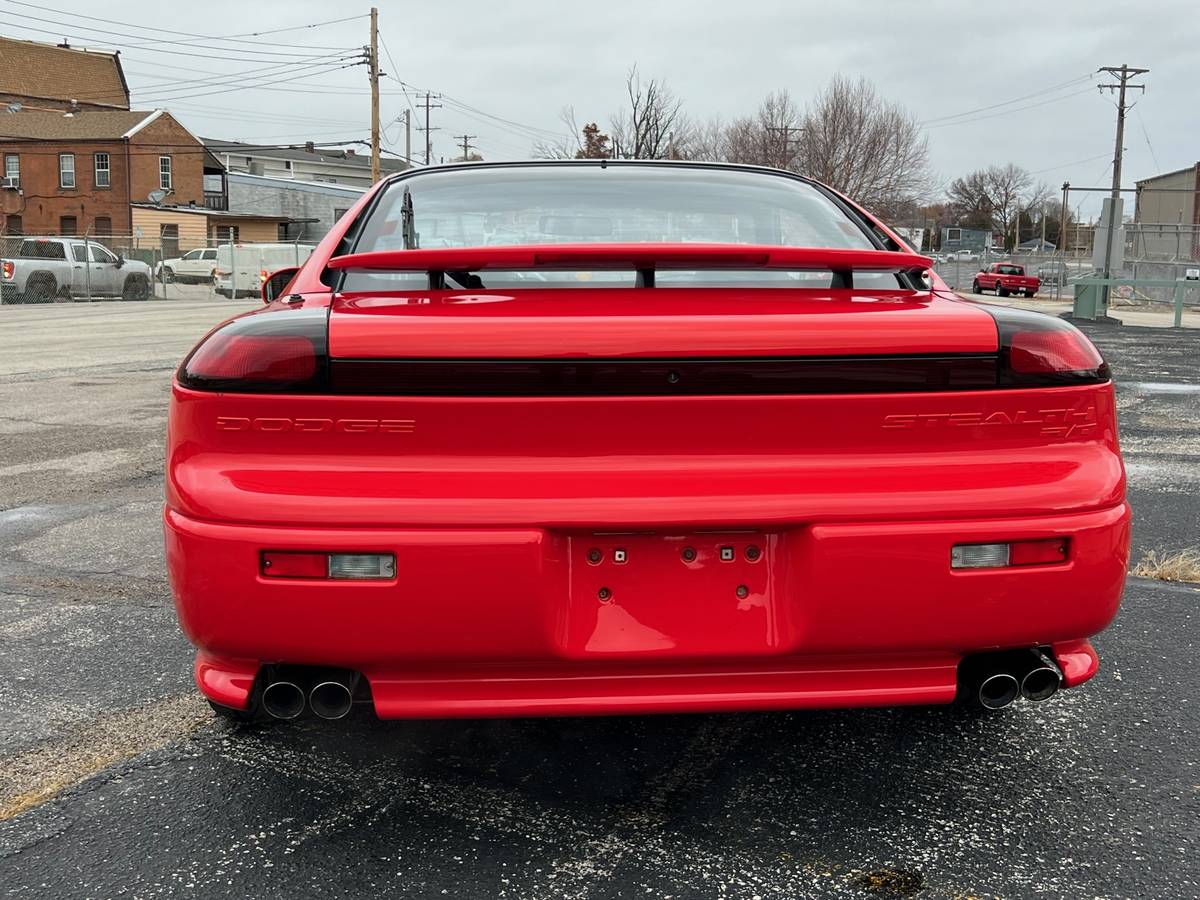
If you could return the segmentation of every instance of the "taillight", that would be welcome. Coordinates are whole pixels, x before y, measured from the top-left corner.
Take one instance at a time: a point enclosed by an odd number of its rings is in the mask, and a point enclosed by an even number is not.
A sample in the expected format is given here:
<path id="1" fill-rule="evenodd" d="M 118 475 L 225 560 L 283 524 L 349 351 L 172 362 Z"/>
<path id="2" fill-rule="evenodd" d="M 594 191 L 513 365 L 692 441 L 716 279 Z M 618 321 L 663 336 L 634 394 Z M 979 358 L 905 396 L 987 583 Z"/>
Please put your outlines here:
<path id="1" fill-rule="evenodd" d="M 15 266 L 12 261 L 4 260 L 0 265 L 0 269 L 2 269 L 2 276 L 4 280 L 12 280 L 14 276 Z"/>
<path id="2" fill-rule="evenodd" d="M 260 270 L 260 282 L 265 284 L 269 277 L 269 274 L 267 270 L 263 269 L 264 270 Z"/>
<path id="3" fill-rule="evenodd" d="M 1018 308 L 989 306 L 983 306 L 996 320 L 999 338 L 998 385 L 1016 387 L 1091 384 L 1103 383 L 1111 378 L 1109 369 L 1101 354 L 1088 338 L 1073 325 L 1059 318 Z"/>
<path id="4" fill-rule="evenodd" d="M 252 314 L 234 319 L 213 330 L 192 352 L 177 372 L 178 383 L 188 388 L 212 391 L 271 393 L 318 391 L 326 388 L 328 383 L 327 329 L 327 310 L 296 308 Z"/>

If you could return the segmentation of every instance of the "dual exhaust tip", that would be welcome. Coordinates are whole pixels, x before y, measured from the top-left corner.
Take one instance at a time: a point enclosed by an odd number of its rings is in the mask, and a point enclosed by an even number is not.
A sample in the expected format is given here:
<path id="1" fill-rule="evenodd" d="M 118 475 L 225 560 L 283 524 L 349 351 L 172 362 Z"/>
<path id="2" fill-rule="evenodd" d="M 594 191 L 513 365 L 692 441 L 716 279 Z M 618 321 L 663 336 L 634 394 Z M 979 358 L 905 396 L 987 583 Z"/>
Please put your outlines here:
<path id="1" fill-rule="evenodd" d="M 358 677 L 355 673 L 326 673 L 310 679 L 295 678 L 280 678 L 269 680 L 262 694 L 262 705 L 265 712 L 273 718 L 287 720 L 298 718 L 308 707 L 317 717 L 328 720 L 336 720 L 345 717 L 352 708 L 355 683 Z M 306 690 L 303 686 L 306 682 L 312 685 Z"/>
<path id="2" fill-rule="evenodd" d="M 999 654 L 979 658 L 976 679 L 975 697 L 980 706 L 989 710 L 1000 710 L 1008 707 L 1019 697 L 1034 702 L 1040 702 L 1050 699 L 1058 691 L 1062 681 L 1062 672 L 1052 658 L 1040 649 L 1015 654 Z"/>

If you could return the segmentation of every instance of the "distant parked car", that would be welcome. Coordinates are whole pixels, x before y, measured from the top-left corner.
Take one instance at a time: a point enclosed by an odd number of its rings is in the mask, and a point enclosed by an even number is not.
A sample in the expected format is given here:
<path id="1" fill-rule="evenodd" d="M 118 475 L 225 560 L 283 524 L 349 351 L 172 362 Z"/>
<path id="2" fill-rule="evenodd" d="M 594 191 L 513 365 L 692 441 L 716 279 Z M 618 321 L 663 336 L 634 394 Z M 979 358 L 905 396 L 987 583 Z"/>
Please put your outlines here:
<path id="1" fill-rule="evenodd" d="M 150 295 L 151 268 L 146 264 L 135 260 L 127 260 L 97 242 L 71 238 L 46 237 L 24 239 L 20 244 L 16 253 L 0 261 L 0 297 L 3 303 L 44 303 L 62 300 L 93 298 L 120 298 L 128 300 L 146 300 Z"/>
<path id="2" fill-rule="evenodd" d="M 998 297 L 1004 297 L 1010 294 L 1022 294 L 1027 297 L 1035 296 L 1040 287 L 1039 277 L 1027 275 L 1024 266 L 1007 262 L 994 263 L 983 269 L 975 276 L 972 286 L 972 292 L 977 294 L 994 289 Z"/>
<path id="3" fill-rule="evenodd" d="M 176 281 L 183 283 L 207 283 L 211 281 L 217 264 L 217 250 L 213 248 L 203 248 L 190 251 L 182 256 L 162 260 L 155 268 L 155 280 Z"/>
<path id="4" fill-rule="evenodd" d="M 306 261 L 314 249 L 314 245 L 293 243 L 221 244 L 217 249 L 216 267 L 213 276 L 214 291 L 224 297 L 260 296 L 263 284 L 272 272 L 287 267 L 298 267 Z"/>

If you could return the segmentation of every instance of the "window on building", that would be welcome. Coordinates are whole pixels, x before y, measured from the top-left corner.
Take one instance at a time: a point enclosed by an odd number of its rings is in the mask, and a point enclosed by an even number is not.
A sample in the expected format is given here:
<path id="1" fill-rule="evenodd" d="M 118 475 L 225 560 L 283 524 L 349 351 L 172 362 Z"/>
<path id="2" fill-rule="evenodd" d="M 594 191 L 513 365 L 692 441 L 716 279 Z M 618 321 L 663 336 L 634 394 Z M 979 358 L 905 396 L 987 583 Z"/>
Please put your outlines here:
<path id="1" fill-rule="evenodd" d="M 160 227 L 160 242 L 162 254 L 165 258 L 173 258 L 179 256 L 179 228 L 177 224 L 162 224 Z"/>
<path id="2" fill-rule="evenodd" d="M 64 216 L 60 218 L 59 232 L 62 236 L 72 236 L 77 234 L 77 221 L 75 216 Z"/>
<path id="3" fill-rule="evenodd" d="M 159 156 L 160 178 L 160 189 L 165 190 L 173 190 L 172 164 L 172 156 Z"/>
<path id="4" fill-rule="evenodd" d="M 334 220 L 335 222 L 341 219 L 348 211 L 348 209 L 340 209 L 334 208 Z"/>
<path id="5" fill-rule="evenodd" d="M 946 239 L 948 241 L 961 241 L 961 229 L 955 228 L 947 228 Z"/>
<path id="6" fill-rule="evenodd" d="M 104 238 L 109 238 L 112 234 L 112 225 L 111 218 L 107 217 L 97 217 L 94 222 L 94 231 L 97 237 Z"/>
<path id="7" fill-rule="evenodd" d="M 232 242 L 236 243 L 239 239 L 239 227 L 235 225 L 218 225 L 215 229 L 215 236 L 218 241 L 224 243 Z"/>
<path id="8" fill-rule="evenodd" d="M 76 186 L 75 171 L 75 159 L 74 154 L 59 154 L 60 168 L 60 187 L 66 189 L 74 189 Z"/>
<path id="9" fill-rule="evenodd" d="M 23 235 L 23 221 L 21 215 L 7 215 L 5 221 L 5 232 L 10 235 Z"/>
<path id="10" fill-rule="evenodd" d="M 107 188 L 111 186 L 110 157 L 108 153 L 94 153 L 94 169 L 95 187 L 100 188 Z"/>
<path id="11" fill-rule="evenodd" d="M 6 185 L 16 188 L 20 188 L 20 157 L 16 154 L 7 154 L 5 157 L 5 173 Z"/>

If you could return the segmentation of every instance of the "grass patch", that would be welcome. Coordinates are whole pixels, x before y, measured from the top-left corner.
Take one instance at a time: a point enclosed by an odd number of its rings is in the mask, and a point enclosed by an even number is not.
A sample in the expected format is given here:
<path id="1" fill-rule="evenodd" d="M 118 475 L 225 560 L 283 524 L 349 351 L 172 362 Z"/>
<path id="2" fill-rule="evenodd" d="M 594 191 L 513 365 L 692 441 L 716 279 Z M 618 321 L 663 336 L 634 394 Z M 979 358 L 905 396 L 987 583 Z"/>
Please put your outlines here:
<path id="1" fill-rule="evenodd" d="M 1133 575 L 1175 582 L 1200 584 L 1200 550 L 1192 549 L 1186 549 L 1175 551 L 1147 551 L 1131 571 Z"/>

